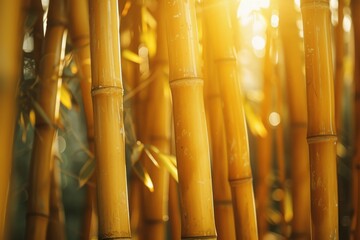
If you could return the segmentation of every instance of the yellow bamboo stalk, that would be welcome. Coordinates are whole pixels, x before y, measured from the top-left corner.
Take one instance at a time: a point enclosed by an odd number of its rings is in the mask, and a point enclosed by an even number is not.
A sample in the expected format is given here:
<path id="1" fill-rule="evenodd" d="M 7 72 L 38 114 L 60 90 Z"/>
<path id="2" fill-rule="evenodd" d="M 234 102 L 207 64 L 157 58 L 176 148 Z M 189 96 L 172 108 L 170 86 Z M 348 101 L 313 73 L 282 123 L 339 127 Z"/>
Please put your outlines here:
<path id="1" fill-rule="evenodd" d="M 79 66 L 79 74 L 81 79 L 80 84 L 82 94 L 87 130 L 87 136 L 89 149 L 91 153 L 94 153 L 94 131 L 93 106 L 91 96 L 91 65 L 90 50 L 89 10 L 88 1 L 84 0 L 80 1 L 69 1 L 69 28 L 74 47 L 74 53 L 77 65 Z M 84 222 L 82 239 L 87 240 L 97 236 L 96 199 L 96 190 L 94 186 L 87 185 L 86 202 L 86 208 L 84 218 Z M 95 182 L 95 177 L 90 178 Z"/>
<path id="2" fill-rule="evenodd" d="M 132 171 L 130 178 L 130 209 L 131 231 L 133 235 L 133 239 L 138 239 L 142 231 L 143 225 L 143 219 L 142 212 L 143 214 L 142 193 L 142 188 L 143 184 L 134 171 Z M 144 95 L 145 95 L 144 89 L 134 97 L 133 101 L 131 106 L 133 110 L 132 114 L 134 122 L 135 128 L 136 136 L 138 140 L 143 141 L 144 131 L 143 132 L 144 126 L 143 120 L 145 119 L 145 108 L 142 104 L 146 104 Z M 133 35 L 130 46 L 131 51 L 137 54 L 139 49 L 140 42 L 141 16 L 141 6 L 138 4 L 132 6 L 132 18 L 131 24 L 133 24 L 132 31 Z M 138 63 L 133 63 L 128 67 L 129 72 L 127 82 L 130 86 L 135 87 L 139 86 L 141 84 L 140 77 L 140 68 Z"/>
<path id="3" fill-rule="evenodd" d="M 359 124 L 360 118 L 360 63 L 360 48 L 359 44 L 360 38 L 360 19 L 356 17 L 360 12 L 360 1 L 354 0 L 350 2 L 353 16 L 354 32 L 355 53 L 354 74 L 355 93 L 354 114 L 355 132 L 354 136 L 355 142 L 355 152 L 353 160 L 353 186 L 353 206 L 355 214 L 353 221 L 354 239 L 360 238 L 360 208 L 359 197 L 360 189 L 359 191 L 360 183 L 359 185 L 360 179 L 359 173 L 360 167 L 360 130 Z"/>
<path id="4" fill-rule="evenodd" d="M 50 202 L 50 214 L 48 227 L 47 232 L 47 239 L 58 240 L 66 240 L 65 227 L 65 218 L 63 206 L 62 201 L 61 178 L 61 174 L 58 159 L 55 158 L 51 160 L 54 161 L 52 170 L 51 171 L 51 179 Z"/>
<path id="5" fill-rule="evenodd" d="M 307 136 L 309 148 L 311 187 L 311 233 L 313 239 L 338 239 L 338 205 L 337 184 L 336 161 L 336 132 L 334 110 L 334 92 L 332 67 L 331 42 L 331 29 L 329 5 L 329 1 L 319 0 L 301 0 L 301 6 L 304 29 L 304 38 L 305 54 L 307 102 L 308 114 L 308 125 Z"/>
<path id="6" fill-rule="evenodd" d="M 147 113 L 147 131 L 146 142 L 158 148 L 163 153 L 169 154 L 170 150 L 171 118 L 171 111 L 170 92 L 168 80 L 166 73 L 168 69 L 168 58 L 165 20 L 164 2 L 160 0 L 157 13 L 157 52 L 154 61 L 154 70 L 157 77 L 149 86 L 148 93 L 149 91 L 147 109 L 150 109 Z M 155 166 L 148 158 L 144 165 L 150 175 L 154 185 L 154 191 L 150 192 L 147 188 L 143 187 L 143 216 L 144 220 L 143 239 L 151 239 L 164 240 L 166 236 L 166 225 L 168 218 L 169 173 L 163 165 Z"/>
<path id="7" fill-rule="evenodd" d="M 273 149 L 273 130 L 269 123 L 269 116 L 271 112 L 271 108 L 273 104 L 272 98 L 273 82 L 271 78 L 272 74 L 272 68 L 269 54 L 270 52 L 270 41 L 267 41 L 264 60 L 264 67 L 263 94 L 264 97 L 261 104 L 261 118 L 263 123 L 266 130 L 266 135 L 258 137 L 257 143 L 258 149 L 262 149 L 258 153 L 258 160 L 257 185 L 255 194 L 256 198 L 257 206 L 257 218 L 259 239 L 263 239 L 263 238 L 268 231 L 268 227 L 267 214 L 269 206 L 270 181 L 272 169 Z"/>
<path id="8" fill-rule="evenodd" d="M 124 136 L 125 132 L 123 122 L 123 89 L 121 73 L 119 26 L 119 18 L 117 1 L 105 0 L 92 0 L 90 3 L 90 26 L 92 70 L 92 95 L 94 111 L 95 152 L 96 160 L 97 191 L 99 222 L 99 239 L 117 239 L 115 238 L 127 239 L 131 238 L 129 218 L 127 191 L 125 157 L 125 140 Z"/>
<path id="9" fill-rule="evenodd" d="M 344 84 L 344 68 L 343 64 L 344 54 L 344 31 L 343 27 L 344 9 L 344 0 L 338 0 L 338 22 L 335 28 L 335 66 L 335 114 L 336 128 L 338 136 L 341 136 L 342 112 L 342 108 Z"/>
<path id="10" fill-rule="evenodd" d="M 66 16 L 65 5 L 62 0 L 50 0 L 47 27 L 47 31 L 44 42 L 44 52 L 40 64 L 40 73 L 39 92 L 37 100 L 52 125 L 51 125 L 38 113 L 36 120 L 35 135 L 30 172 L 30 186 L 27 218 L 26 235 L 27 239 L 38 239 L 36 240 L 46 239 L 46 235 L 50 208 L 51 167 L 53 163 L 52 152 L 56 131 L 55 127 L 59 117 L 60 98 L 59 93 L 61 85 L 61 77 L 63 66 L 63 60 L 65 53 L 66 35 L 65 23 L 66 25 Z"/>
<path id="11" fill-rule="evenodd" d="M 43 17 L 44 11 L 42 5 L 41 0 L 31 0 L 31 7 L 32 11 L 36 13 L 36 20 L 33 31 L 34 45 L 34 49 L 33 51 L 36 69 L 37 74 L 39 72 L 39 68 L 42 51 L 44 36 L 43 21 Z"/>
<path id="12" fill-rule="evenodd" d="M 210 134 L 211 151 L 213 175 L 214 200 L 215 220 L 218 237 L 219 240 L 224 239 L 235 239 L 235 233 L 234 216 L 232 204 L 231 188 L 228 179 L 228 168 L 227 157 L 226 140 L 224 124 L 224 120 L 222 114 L 222 104 L 218 80 L 216 77 L 216 70 L 210 46 L 207 40 L 208 29 L 206 29 L 206 24 L 203 25 L 203 41 L 205 64 L 205 76 L 204 87 L 206 96 L 205 97 L 205 104 L 207 115 L 207 121 Z M 204 24 L 207 19 L 204 18 Z"/>
<path id="13" fill-rule="evenodd" d="M 4 239 L 6 212 L 9 188 L 12 160 L 13 137 L 14 133 L 16 110 L 16 96 L 18 80 L 20 76 L 21 57 L 23 34 L 23 13 L 22 8 L 23 1 L 13 1 L 1 0 L 0 3 L 0 83 L 0 106 L 4 113 L 0 118 L 0 188 L 0 239 Z"/>
<path id="14" fill-rule="evenodd" d="M 278 27 L 269 26 L 268 31 L 269 32 L 268 37 L 269 37 L 268 41 L 270 46 L 272 50 L 268 54 L 270 60 L 269 65 L 272 68 L 270 77 L 274 84 L 275 95 L 274 93 L 275 101 L 274 112 L 280 115 L 280 122 L 275 127 L 275 141 L 276 155 L 278 170 L 278 179 L 281 191 L 283 192 L 283 196 L 280 200 L 280 209 L 282 216 L 280 226 L 281 230 L 281 234 L 286 237 L 288 236 L 288 224 L 285 219 L 286 211 L 285 205 L 286 179 L 286 170 L 284 138 L 284 126 L 283 121 L 285 114 L 284 110 L 283 87 L 280 76 L 279 71 L 277 64 L 273 59 L 275 59 L 275 54 L 279 54 L 278 43 L 279 43 L 278 38 L 279 36 L 278 31 Z M 276 1 L 272 2 L 273 7 L 273 11 L 278 11 L 279 7 L 279 3 Z"/>
<path id="15" fill-rule="evenodd" d="M 195 13 L 195 1 L 179 0 L 166 1 L 167 23 L 167 33 L 169 54 L 170 72 L 170 85 L 172 94 L 174 117 L 176 152 L 178 168 L 180 193 L 180 199 L 182 215 L 182 239 L 216 239 L 216 234 L 212 196 L 212 190 L 209 149 L 203 98 L 203 80 L 201 75 L 196 18 Z"/>
<path id="16" fill-rule="evenodd" d="M 212 150 L 213 174 L 214 198 L 215 221 L 218 235 L 218 239 L 235 239 L 235 234 L 234 215 L 232 203 L 231 191 L 228 179 L 228 166 L 227 161 L 225 132 L 223 120 L 222 118 L 221 101 L 219 101 L 220 93 L 216 93 L 216 95 L 212 94 L 208 96 L 209 100 L 209 116 Z"/>
<path id="17" fill-rule="evenodd" d="M 223 111 L 225 124 L 227 144 L 227 149 L 229 165 L 229 180 L 232 191 L 232 196 L 234 211 L 236 235 L 237 239 L 258 239 L 255 205 L 253 190 L 252 176 L 250 163 L 248 142 L 246 125 L 243 107 L 243 103 L 236 58 L 234 46 L 233 32 L 231 21 L 231 15 L 232 1 L 218 1 L 210 1 L 207 12 L 208 25 L 211 32 L 214 51 L 214 57 L 217 67 L 221 95 L 224 104 Z M 218 41 L 221 35 L 221 45 Z"/>
<path id="18" fill-rule="evenodd" d="M 284 49 L 284 56 L 285 60 L 287 92 L 290 116 L 290 135 L 292 187 L 292 200 L 293 210 L 292 231 L 291 236 L 295 239 L 310 239 L 310 172 L 309 165 L 308 148 L 306 140 L 307 122 L 306 89 L 305 80 L 302 67 L 298 66 L 304 66 L 302 44 L 299 34 L 299 30 L 296 25 L 296 22 L 299 17 L 295 10 L 293 0 L 283 1 L 280 5 L 280 32 Z"/>

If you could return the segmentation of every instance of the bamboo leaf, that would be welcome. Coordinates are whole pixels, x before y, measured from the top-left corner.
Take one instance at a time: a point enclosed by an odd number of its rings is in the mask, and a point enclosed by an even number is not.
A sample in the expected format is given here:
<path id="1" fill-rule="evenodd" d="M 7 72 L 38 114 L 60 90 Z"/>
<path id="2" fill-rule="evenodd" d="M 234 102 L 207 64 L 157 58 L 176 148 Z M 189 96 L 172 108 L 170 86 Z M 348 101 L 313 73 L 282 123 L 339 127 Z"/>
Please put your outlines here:
<path id="1" fill-rule="evenodd" d="M 95 160 L 91 158 L 89 159 L 88 159 L 81 169 L 79 175 L 79 186 L 80 188 L 84 186 L 89 180 L 93 174 L 95 170 Z"/>
<path id="2" fill-rule="evenodd" d="M 133 165 L 133 169 L 136 174 L 144 184 L 149 190 L 151 192 L 155 191 L 154 190 L 154 186 L 149 174 L 148 173 L 141 163 L 138 161 Z"/>
<path id="3" fill-rule="evenodd" d="M 151 151 L 151 155 L 168 170 L 172 177 L 178 182 L 178 176 L 176 159 L 174 156 L 162 153 L 159 149 L 152 145 L 146 145 L 145 149 L 147 149 Z"/>
<path id="4" fill-rule="evenodd" d="M 36 116 L 34 110 L 31 110 L 29 114 L 29 116 L 30 122 L 33 127 L 35 126 Z"/>
<path id="5" fill-rule="evenodd" d="M 159 165 L 157 161 L 152 154 L 146 147 L 145 149 L 144 149 L 146 154 L 152 162 L 156 167 L 159 167 Z"/>
<path id="6" fill-rule="evenodd" d="M 247 122 L 252 133 L 256 136 L 264 137 L 267 135 L 267 131 L 261 119 L 254 111 L 250 104 L 246 100 L 244 106 L 244 107 L 246 119 L 247 119 Z"/>
<path id="7" fill-rule="evenodd" d="M 152 29 L 155 29 L 157 25 L 156 19 L 153 16 L 150 12 L 146 7 L 142 7 L 141 9 L 142 15 L 143 25 L 146 24 Z"/>
<path id="8" fill-rule="evenodd" d="M 60 100 L 63 105 L 68 109 L 70 110 L 72 107 L 72 99 L 71 94 L 69 89 L 64 86 L 66 85 L 62 85 L 60 91 Z"/>
<path id="9" fill-rule="evenodd" d="M 132 150 L 131 157 L 132 166 L 133 165 L 135 165 L 138 161 L 139 160 L 142 153 L 144 149 L 144 144 L 139 141 L 137 141 Z"/>
<path id="10" fill-rule="evenodd" d="M 23 113 L 20 113 L 20 117 L 19 121 L 22 132 L 22 138 L 21 138 L 24 143 L 26 142 L 27 132 L 27 126 L 26 126 L 24 118 Z"/>
<path id="11" fill-rule="evenodd" d="M 135 63 L 140 64 L 142 60 L 142 59 L 139 55 L 127 49 L 126 49 L 122 51 L 122 57 L 125 59 Z"/>
<path id="12" fill-rule="evenodd" d="M 42 108 L 35 100 L 31 98 L 32 104 L 34 108 L 34 109 L 40 116 L 48 125 L 53 127 L 55 128 L 54 124 L 52 123 L 50 119 Z"/>

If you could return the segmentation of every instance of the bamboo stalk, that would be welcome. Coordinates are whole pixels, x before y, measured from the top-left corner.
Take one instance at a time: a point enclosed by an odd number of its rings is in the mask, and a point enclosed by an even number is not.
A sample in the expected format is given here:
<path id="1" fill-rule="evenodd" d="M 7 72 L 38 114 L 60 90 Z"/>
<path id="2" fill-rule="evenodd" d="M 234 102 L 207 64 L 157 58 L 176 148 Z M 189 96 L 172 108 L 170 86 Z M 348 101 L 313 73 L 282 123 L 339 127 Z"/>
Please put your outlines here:
<path id="1" fill-rule="evenodd" d="M 90 40 L 89 36 L 90 32 L 89 25 L 89 10 L 88 1 L 84 0 L 82 1 L 70 1 L 69 6 L 69 12 L 70 32 L 74 46 L 74 51 L 76 62 L 79 67 L 79 72 L 81 80 L 80 85 L 82 93 L 87 130 L 87 136 L 89 149 L 91 153 L 94 153 L 94 131 L 93 108 L 91 96 L 91 69 L 90 46 Z M 82 239 L 87 240 L 97 236 L 96 193 L 96 188 L 93 186 L 87 185 L 86 202 L 86 210 L 84 217 L 83 234 Z M 95 177 L 90 178 L 95 182 Z"/>
<path id="2" fill-rule="evenodd" d="M 44 39 L 43 18 L 44 11 L 42 5 L 41 0 L 31 0 L 31 7 L 32 11 L 36 13 L 36 20 L 33 31 L 34 43 L 34 49 L 33 51 L 36 68 L 37 69 L 35 69 L 38 74 L 39 70 L 40 60 L 41 59 L 43 43 Z"/>
<path id="3" fill-rule="evenodd" d="M 284 134 L 284 127 L 283 120 L 285 115 L 284 108 L 283 90 L 283 85 L 281 80 L 278 67 L 276 62 L 274 62 L 275 54 L 279 54 L 278 44 L 277 40 L 279 36 L 277 27 L 269 27 L 269 43 L 272 50 L 273 51 L 269 51 L 269 55 L 270 61 L 269 65 L 272 68 L 270 77 L 271 77 L 274 84 L 275 92 L 274 96 L 275 100 L 275 105 L 274 109 L 275 113 L 279 114 L 280 118 L 280 122 L 275 126 L 275 141 L 276 155 L 278 171 L 278 175 L 279 187 L 283 192 L 283 196 L 280 200 L 280 209 L 282 216 L 281 222 L 280 224 L 281 234 L 286 237 L 288 236 L 288 224 L 285 219 L 286 213 L 285 203 L 286 189 L 286 161 L 285 157 Z M 273 1 L 274 9 L 278 10 L 280 4 L 276 1 Z"/>
<path id="4" fill-rule="evenodd" d="M 255 194 L 257 203 L 257 218 L 259 239 L 263 239 L 268 230 L 267 212 L 269 207 L 269 196 L 272 160 L 273 158 L 273 130 L 269 123 L 269 116 L 271 112 L 271 106 L 273 105 L 272 96 L 273 82 L 271 78 L 272 72 L 272 68 L 269 55 L 270 51 L 270 46 L 269 41 L 267 41 L 264 60 L 264 67 L 263 94 L 264 98 L 262 99 L 261 108 L 261 118 L 263 123 L 266 130 L 266 136 L 259 136 L 257 141 L 258 145 L 258 149 L 262 149 L 258 153 L 258 162 L 257 185 Z"/>
<path id="5" fill-rule="evenodd" d="M 54 161 L 52 170 L 51 171 L 51 179 L 50 202 L 50 214 L 48 227 L 47 232 L 47 239 L 58 240 L 66 240 L 65 227 L 65 218 L 63 206 L 62 202 L 61 181 L 61 175 L 60 168 L 58 160 L 55 157 L 51 160 Z"/>
<path id="6" fill-rule="evenodd" d="M 61 77 L 63 66 L 63 60 L 65 53 L 65 46 L 67 33 L 65 28 L 66 20 L 66 12 L 63 0 L 51 0 L 49 7 L 47 31 L 44 42 L 44 53 L 41 60 L 40 67 L 40 71 L 39 94 L 37 99 L 38 103 L 42 108 L 52 125 L 50 125 L 39 113 L 36 118 L 35 135 L 30 172 L 30 188 L 27 218 L 26 235 L 27 239 L 35 239 L 40 240 L 46 238 L 46 234 L 50 211 L 50 192 L 52 160 L 52 151 L 56 133 L 56 127 L 59 116 L 60 99 L 59 92 L 61 85 Z"/>
<path id="7" fill-rule="evenodd" d="M 130 209 L 131 231 L 133 235 L 133 239 L 138 239 L 140 236 L 143 228 L 142 189 L 143 184 L 134 171 L 132 170 L 130 178 L 131 185 L 130 196 Z M 145 117 L 144 111 L 145 107 L 140 103 L 145 103 L 144 91 L 141 91 L 141 94 L 138 93 L 134 98 L 131 106 L 133 109 L 133 116 L 137 140 L 143 141 L 144 130 L 144 125 L 143 120 Z M 133 24 L 132 29 L 132 33 L 133 35 L 130 46 L 130 50 L 135 53 L 138 54 L 139 47 L 140 43 L 141 17 L 141 6 L 138 4 L 132 6 L 132 18 L 131 24 Z M 131 63 L 130 67 L 129 65 L 130 76 L 127 81 L 128 84 L 134 88 L 141 84 L 140 77 L 140 68 L 138 63 Z"/>
<path id="8" fill-rule="evenodd" d="M 355 144 L 355 151 L 353 159 L 353 188 L 353 206 L 355 214 L 353 220 L 354 239 L 360 238 L 360 206 L 359 199 L 360 189 L 359 191 L 360 183 L 360 177 L 359 173 L 360 167 L 360 129 L 359 125 L 360 117 L 360 63 L 360 48 L 359 44 L 360 38 L 360 19 L 355 17 L 360 13 L 360 1 L 354 0 L 350 2 L 353 16 L 354 32 L 355 53 L 354 74 L 355 93 L 354 106 L 354 114 L 355 132 L 354 136 Z"/>
<path id="9" fill-rule="evenodd" d="M 168 79 L 165 73 L 168 68 L 168 58 L 166 33 L 164 17 L 165 17 L 164 6 L 164 2 L 160 0 L 157 13 L 157 52 L 154 61 L 154 70 L 157 77 L 149 86 L 148 93 L 149 91 L 147 109 L 151 109 L 147 114 L 147 142 L 156 147 L 163 153 L 169 154 L 170 150 L 171 108 L 170 95 L 170 91 L 168 83 Z M 143 196 L 143 214 L 144 220 L 143 239 L 151 239 L 164 240 L 166 236 L 166 225 L 168 218 L 169 175 L 168 172 L 164 166 L 155 166 L 148 158 L 144 165 L 151 177 L 154 185 L 154 191 L 150 192 L 147 188 L 144 187 Z"/>
<path id="10" fill-rule="evenodd" d="M 180 199 L 182 215 L 182 227 L 181 231 L 182 239 L 216 239 L 216 234 L 212 196 L 212 190 L 209 149 L 203 98 L 203 80 L 201 74 L 196 20 L 195 11 L 195 1 L 173 0 L 171 1 L 166 1 L 167 23 L 167 32 L 170 68 L 170 82 L 173 104 L 175 134 L 176 152 L 178 168 L 180 193 Z"/>
<path id="11" fill-rule="evenodd" d="M 208 6 L 208 25 L 211 32 L 214 51 L 214 57 L 217 67 L 221 95 L 224 104 L 223 109 L 227 143 L 227 149 L 229 165 L 229 180 L 232 191 L 232 195 L 234 211 L 236 235 L 237 239 L 258 239 L 255 205 L 253 190 L 252 176 L 250 164 L 249 151 L 246 124 L 244 115 L 242 95 L 239 79 L 239 73 L 237 67 L 237 62 L 234 48 L 233 31 L 231 24 L 231 1 L 211 1 L 212 5 Z M 222 44 L 217 43 L 218 36 L 221 36 Z"/>
<path id="12" fill-rule="evenodd" d="M 341 136 L 342 112 L 342 108 L 344 84 L 344 68 L 343 64 L 344 52 L 344 32 L 343 28 L 344 8 L 344 0 L 338 0 L 338 22 L 335 28 L 335 62 L 336 66 L 335 71 L 335 114 L 336 128 L 338 136 Z"/>
<path id="13" fill-rule="evenodd" d="M 306 93 L 306 88 L 303 70 L 300 66 L 304 66 L 303 56 L 300 37 L 296 22 L 299 17 L 295 10 L 293 0 L 288 0 L 280 4 L 280 32 L 284 49 L 285 65 L 286 71 L 288 99 L 290 116 L 290 134 L 292 187 L 292 200 L 293 210 L 292 231 L 291 236 L 295 239 L 310 239 L 310 172 L 309 165 L 308 148 L 306 140 L 307 120 Z"/>
<path id="14" fill-rule="evenodd" d="M 92 70 L 92 95 L 94 111 L 95 152 L 96 160 L 97 191 L 99 222 L 99 239 L 131 239 L 127 193 L 125 157 L 125 144 L 123 118 L 123 89 L 121 73 L 119 27 L 119 18 L 117 1 L 104 0 L 92 0 L 90 3 L 90 26 Z"/>
<path id="15" fill-rule="evenodd" d="M 4 111 L 0 119 L 0 190 L 0 239 L 5 239 L 5 226 L 7 202 L 10 183 L 10 178 L 12 162 L 13 138 L 14 134 L 16 111 L 16 100 L 17 86 L 20 75 L 21 58 L 23 34 L 23 20 L 24 20 L 22 8 L 23 1 L 11 1 L 1 0 L 0 3 L 0 83 L 0 108 Z"/>
<path id="16" fill-rule="evenodd" d="M 338 206 L 337 183 L 336 160 L 336 132 L 334 110 L 334 92 L 332 67 L 331 42 L 331 29 L 329 5 L 329 1 L 309 0 L 302 0 L 301 6 L 304 28 L 305 64 L 306 68 L 308 123 L 307 137 L 309 146 L 310 169 L 311 185 L 311 235 L 313 239 L 338 239 Z"/>
<path id="17" fill-rule="evenodd" d="M 205 76 L 204 87 L 206 95 L 205 99 L 208 127 L 210 134 L 211 151 L 213 175 L 214 200 L 215 220 L 218 237 L 218 239 L 235 239 L 235 232 L 234 217 L 230 184 L 228 180 L 228 168 L 227 157 L 226 140 L 224 124 L 224 120 L 222 116 L 222 104 L 218 80 L 216 77 L 216 70 L 209 42 L 206 37 L 209 31 L 206 27 L 206 20 L 204 17 L 204 37 L 203 35 L 204 43 L 204 48 Z"/>
<path id="18" fill-rule="evenodd" d="M 180 240 L 181 238 L 181 228 L 180 209 L 178 188 L 178 185 L 174 178 L 170 178 L 169 181 L 169 218 L 171 233 L 171 239 L 174 240 Z"/>

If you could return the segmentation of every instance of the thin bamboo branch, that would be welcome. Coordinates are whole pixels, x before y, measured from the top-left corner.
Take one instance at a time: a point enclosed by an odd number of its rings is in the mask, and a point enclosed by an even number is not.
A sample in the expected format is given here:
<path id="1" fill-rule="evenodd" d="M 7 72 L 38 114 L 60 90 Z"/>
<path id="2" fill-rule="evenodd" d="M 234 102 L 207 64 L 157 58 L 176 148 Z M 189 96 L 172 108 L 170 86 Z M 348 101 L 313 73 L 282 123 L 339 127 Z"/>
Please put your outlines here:
<path id="1" fill-rule="evenodd" d="M 94 111 L 95 152 L 96 160 L 97 191 L 99 222 L 99 239 L 131 239 L 127 190 L 126 170 L 125 161 L 125 133 L 123 119 L 123 87 L 120 69 L 121 65 L 119 30 L 119 20 L 118 5 L 117 1 L 105 0 L 90 0 L 90 27 L 92 71 L 92 95 Z"/>
<path id="2" fill-rule="evenodd" d="M 336 134 L 334 100 L 334 93 L 332 60 L 331 29 L 329 4 L 329 0 L 301 0 L 301 6 L 304 29 L 304 38 L 305 54 L 307 102 L 308 114 L 308 124 L 307 137 L 309 146 L 311 189 L 311 220 L 312 218 L 311 234 L 313 239 L 338 239 L 338 203 L 336 159 L 336 143 L 337 139 Z"/>

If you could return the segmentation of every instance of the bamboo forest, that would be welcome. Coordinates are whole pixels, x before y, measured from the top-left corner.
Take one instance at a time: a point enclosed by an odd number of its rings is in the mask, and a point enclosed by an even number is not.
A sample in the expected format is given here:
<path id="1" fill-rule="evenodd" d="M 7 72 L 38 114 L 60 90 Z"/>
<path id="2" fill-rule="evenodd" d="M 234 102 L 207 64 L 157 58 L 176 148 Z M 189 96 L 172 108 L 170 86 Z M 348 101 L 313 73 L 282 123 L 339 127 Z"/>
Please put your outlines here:
<path id="1" fill-rule="evenodd" d="M 285 239 L 306 240 L 360 240 L 360 0 L 0 0 L 0 110 L 0 191 L 0 240 L 100 240 L 121 239 L 144 240 L 281 240 Z"/>

